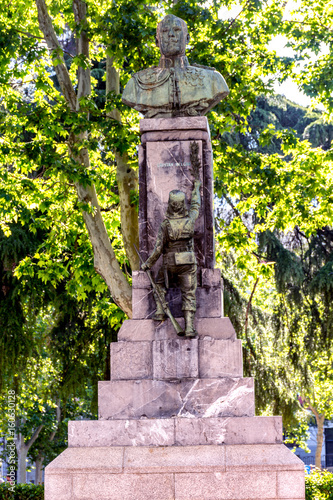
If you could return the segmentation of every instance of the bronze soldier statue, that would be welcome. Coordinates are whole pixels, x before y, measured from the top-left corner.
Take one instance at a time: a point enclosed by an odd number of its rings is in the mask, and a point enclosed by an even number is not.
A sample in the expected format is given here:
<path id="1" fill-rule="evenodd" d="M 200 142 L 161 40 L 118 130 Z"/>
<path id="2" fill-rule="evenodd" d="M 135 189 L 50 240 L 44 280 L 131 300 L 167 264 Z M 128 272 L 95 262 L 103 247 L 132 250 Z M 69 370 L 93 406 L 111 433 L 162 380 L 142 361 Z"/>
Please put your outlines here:
<path id="1" fill-rule="evenodd" d="M 185 336 L 194 338 L 197 334 L 194 325 L 194 320 L 196 309 L 197 265 L 194 249 L 194 242 L 193 238 L 195 221 L 198 217 L 201 203 L 200 194 L 201 183 L 196 177 L 192 193 L 190 210 L 186 209 L 185 193 L 176 189 L 169 193 L 168 206 L 165 219 L 161 223 L 153 252 L 142 266 L 142 270 L 149 270 L 163 253 L 163 264 L 157 273 L 156 284 L 158 296 L 155 292 L 156 310 L 153 319 L 160 321 L 165 319 L 165 300 L 166 290 L 169 286 L 169 281 L 177 281 L 182 293 L 182 308 L 185 320 Z M 161 298 L 164 303 L 164 309 L 161 303 Z"/>

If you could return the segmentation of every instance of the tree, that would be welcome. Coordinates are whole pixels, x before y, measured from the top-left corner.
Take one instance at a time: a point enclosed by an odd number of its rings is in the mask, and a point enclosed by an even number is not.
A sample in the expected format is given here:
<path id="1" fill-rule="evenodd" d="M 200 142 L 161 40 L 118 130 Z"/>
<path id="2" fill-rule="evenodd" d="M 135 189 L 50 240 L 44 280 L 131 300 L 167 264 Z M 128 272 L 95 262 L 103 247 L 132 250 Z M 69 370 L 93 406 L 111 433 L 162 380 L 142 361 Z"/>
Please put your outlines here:
<path id="1" fill-rule="evenodd" d="M 131 270 L 139 266 L 131 244 L 137 240 L 137 175 L 138 115 L 121 104 L 120 92 L 132 73 L 158 62 L 158 51 L 153 45 L 156 22 L 165 12 L 171 12 L 187 20 L 192 39 L 189 54 L 190 61 L 216 67 L 226 78 L 232 93 L 209 116 L 216 163 L 216 191 L 222 207 L 228 206 L 227 215 L 220 223 L 223 230 L 220 240 L 224 252 L 231 252 L 238 272 L 245 274 L 250 291 L 246 301 L 241 296 L 238 305 L 244 306 L 244 339 L 247 347 L 245 363 L 249 372 L 257 370 L 262 389 L 270 390 L 270 402 L 287 413 L 290 409 L 291 379 L 281 363 L 274 361 L 265 345 L 274 345 L 273 323 L 265 340 L 256 339 L 254 327 L 263 324 L 265 315 L 254 307 L 262 282 L 273 279 L 275 261 L 262 237 L 272 234 L 280 241 L 282 232 L 292 231 L 296 226 L 309 238 L 331 222 L 332 191 L 331 128 L 325 123 L 313 123 L 306 112 L 296 125 L 296 133 L 284 128 L 290 125 L 277 119 L 280 111 L 275 108 L 274 128 L 270 122 L 263 128 L 260 116 L 250 113 L 271 91 L 273 79 L 295 75 L 295 60 L 279 57 L 266 46 L 276 33 L 284 33 L 303 53 L 311 48 L 313 34 L 318 45 L 322 33 L 319 23 L 311 23 L 311 37 L 303 28 L 297 32 L 297 23 L 283 22 L 284 5 L 276 1 L 242 1 L 242 11 L 233 19 L 218 17 L 224 2 L 151 2 L 149 6 L 140 1 L 101 2 L 97 0 L 53 2 L 17 0 L 0 13 L 4 48 L 1 60 L 0 160 L 1 174 L 0 222 L 2 245 L 16 242 L 17 230 L 27 235 L 25 248 L 1 274 L 9 305 L 14 304 L 18 312 L 15 322 L 5 311 L 3 344 L 16 360 L 16 365 L 6 372 L 7 381 L 16 374 L 24 353 L 36 358 L 33 329 L 23 349 L 16 340 L 23 337 L 27 317 L 35 312 L 45 314 L 45 307 L 52 309 L 52 325 L 44 339 L 48 356 L 59 368 L 59 384 L 63 409 L 65 397 L 77 391 L 84 398 L 85 391 L 79 381 L 88 377 L 92 384 L 107 371 L 107 346 L 114 336 L 124 311 L 131 318 Z M 317 6 L 311 1 L 301 5 L 310 19 L 309 8 L 327 12 L 319 2 Z M 287 253 L 290 277 L 296 268 L 297 258 Z M 270 384 L 277 374 L 281 376 L 287 385 Z M 325 332 L 318 332 L 317 345 L 322 348 Z M 324 135 L 327 139 L 325 148 L 314 148 Z M 315 86 L 316 69 L 306 75 Z M 257 356 L 261 349 L 270 363 L 265 370 L 264 357 Z M 321 66 L 321 84 L 329 68 Z M 44 440 L 44 426 L 34 446 Z M 307 137 L 301 127 L 310 119 Z M 230 296 L 238 294 L 230 280 Z M 284 361 L 294 352 L 282 351 Z M 28 299 L 36 296 L 36 306 Z M 330 103 L 326 90 L 324 103 Z M 27 428 L 25 439 L 31 438 Z"/>
<path id="2" fill-rule="evenodd" d="M 301 393 L 301 398 L 303 407 L 311 411 L 315 418 L 317 426 L 317 443 L 315 459 L 315 464 L 317 468 L 321 468 L 321 454 L 324 437 L 324 426 L 325 420 L 330 420 L 333 416 L 333 364 L 332 353 L 326 356 L 320 355 L 319 359 L 307 360 L 310 362 L 312 378 L 310 387 L 303 385 L 303 390 Z"/>
<path id="3" fill-rule="evenodd" d="M 153 35 L 157 19 L 156 11 L 140 2 L 101 5 L 93 1 L 86 3 L 76 1 L 63 7 L 54 2 L 48 7 L 43 0 L 36 1 L 36 8 L 23 0 L 19 4 L 9 8 L 2 16 L 8 47 L 3 63 L 3 116 L 1 133 L 4 139 L 2 144 L 3 164 L 12 169 L 9 182 L 16 176 L 16 190 L 24 193 L 22 201 L 31 209 L 31 190 L 35 202 L 45 216 L 37 219 L 39 224 L 49 224 L 56 192 L 62 187 L 62 197 L 76 210 L 81 210 L 94 254 L 94 266 L 105 281 L 114 300 L 131 317 L 131 295 L 130 286 L 124 274 L 124 259 L 119 253 L 116 242 L 110 243 L 110 223 L 116 230 L 115 218 L 105 212 L 106 199 L 100 189 L 115 189 L 107 182 L 110 168 L 105 164 L 108 159 L 117 164 L 117 190 L 119 195 L 121 227 L 126 254 L 133 269 L 139 265 L 131 247 L 138 234 L 132 237 L 137 184 L 133 166 L 136 162 L 137 120 L 135 113 L 119 105 L 117 70 L 125 83 L 131 73 L 157 60 L 157 49 L 152 49 Z M 218 19 L 218 9 L 223 3 L 209 5 L 178 2 L 170 9 L 187 20 L 194 40 L 189 56 L 201 63 L 214 64 L 227 76 L 232 92 L 229 102 L 220 104 L 218 112 L 224 114 L 224 127 L 243 131 L 247 116 L 254 103 L 258 90 L 266 90 L 261 78 L 270 72 L 273 66 L 288 68 L 291 61 L 278 60 L 267 49 L 265 45 L 279 25 L 283 12 L 278 2 L 273 3 L 245 4 L 242 15 L 231 21 Z M 92 73 L 94 65 L 106 58 L 107 53 L 107 89 L 114 92 L 101 104 Z M 67 54 L 58 39 L 75 37 L 75 54 Z M 6 208 L 6 219 L 10 220 L 23 210 L 13 202 L 11 209 Z M 44 201 L 46 184 L 54 190 L 46 206 Z M 214 40 L 215 54 L 208 50 L 206 39 Z M 55 76 L 50 76 L 50 64 L 54 67 Z M 18 15 L 24 22 L 24 27 L 17 23 Z M 45 40 L 49 51 L 49 57 L 41 38 Z M 251 43 L 251 48 L 245 49 L 245 40 Z M 72 220 L 66 209 L 66 220 Z M 13 58 L 18 62 L 11 68 Z M 264 64 L 258 62 L 265 55 Z M 94 184 L 99 194 L 98 203 Z M 167 9 L 171 6 L 164 3 L 163 8 Z"/>

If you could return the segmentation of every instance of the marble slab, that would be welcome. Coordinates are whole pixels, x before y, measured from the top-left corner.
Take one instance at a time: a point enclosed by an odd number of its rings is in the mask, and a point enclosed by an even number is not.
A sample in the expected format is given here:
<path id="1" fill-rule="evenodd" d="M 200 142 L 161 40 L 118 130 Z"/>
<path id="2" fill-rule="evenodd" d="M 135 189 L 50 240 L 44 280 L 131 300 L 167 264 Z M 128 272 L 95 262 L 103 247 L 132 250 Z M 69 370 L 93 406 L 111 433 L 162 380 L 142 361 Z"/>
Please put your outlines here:
<path id="1" fill-rule="evenodd" d="M 111 351 L 111 380 L 120 380 L 153 378 L 153 366 L 152 343 L 147 341 L 137 342 L 125 342 L 120 341 L 111 343 L 110 349 Z"/>
<path id="2" fill-rule="evenodd" d="M 190 339 L 176 338 L 165 340 L 157 340 L 153 342 L 153 378 L 156 380 L 167 380 L 191 378 L 197 378 L 199 374 L 198 359 L 198 339 Z"/>
<path id="3" fill-rule="evenodd" d="M 222 379 L 206 379 L 165 381 L 153 380 L 127 380 L 99 382 L 98 396 L 99 406 L 99 419 L 103 420 L 114 419 L 165 418 L 176 416 L 210 417 L 231 416 L 254 416 L 254 395 L 253 378 L 235 378 L 227 377 Z"/>
<path id="4" fill-rule="evenodd" d="M 135 342 L 159 340 L 170 340 L 177 337 L 169 319 L 162 322 L 157 322 L 151 319 L 144 319 L 140 320 L 125 320 L 122 325 L 118 333 L 118 341 L 128 341 Z M 195 318 L 195 327 L 198 333 L 199 339 L 212 340 L 210 339 L 236 340 L 236 334 L 232 324 L 228 317 L 221 317 L 217 318 Z M 177 320 L 183 327 L 184 319 L 178 317 Z"/>
<path id="5" fill-rule="evenodd" d="M 282 429 L 282 417 L 240 417 L 198 418 L 176 417 L 174 418 L 130 420 L 106 420 L 90 421 L 86 420 L 70 421 L 68 427 L 68 446 L 73 447 L 133 446 L 182 446 L 248 444 L 278 444 L 283 442 Z"/>
<path id="6" fill-rule="evenodd" d="M 209 132 L 209 127 L 207 118 L 203 116 L 196 117 L 188 117 L 166 118 L 144 119 L 140 119 L 140 132 L 142 133 L 151 131 L 170 130 L 203 130 Z"/>

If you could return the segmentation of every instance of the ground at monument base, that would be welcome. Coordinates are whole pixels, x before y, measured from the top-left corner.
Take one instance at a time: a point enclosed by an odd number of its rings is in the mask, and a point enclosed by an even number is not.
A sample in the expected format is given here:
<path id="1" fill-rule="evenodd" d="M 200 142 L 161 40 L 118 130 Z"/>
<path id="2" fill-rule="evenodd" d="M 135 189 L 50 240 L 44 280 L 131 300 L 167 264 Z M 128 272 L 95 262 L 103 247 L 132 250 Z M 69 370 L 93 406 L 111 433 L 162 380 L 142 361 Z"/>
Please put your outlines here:
<path id="1" fill-rule="evenodd" d="M 270 445 L 190 446 L 146 447 L 142 446 L 73 448 L 68 448 L 46 468 L 46 478 L 45 497 L 49 500 L 304 500 L 304 464 L 282 444 Z"/>

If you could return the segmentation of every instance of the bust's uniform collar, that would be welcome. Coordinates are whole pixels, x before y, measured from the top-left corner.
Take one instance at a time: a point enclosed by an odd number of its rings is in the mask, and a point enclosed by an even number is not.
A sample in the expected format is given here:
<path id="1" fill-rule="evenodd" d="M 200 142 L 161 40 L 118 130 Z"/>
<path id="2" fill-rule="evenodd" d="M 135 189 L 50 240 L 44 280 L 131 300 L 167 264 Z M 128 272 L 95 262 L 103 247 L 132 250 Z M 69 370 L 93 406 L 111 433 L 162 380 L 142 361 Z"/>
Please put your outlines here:
<path id="1" fill-rule="evenodd" d="M 183 56 L 168 57 L 168 58 L 163 55 L 162 55 L 159 62 L 159 68 L 184 68 L 190 65 L 189 64 L 187 57 L 185 55 Z"/>

